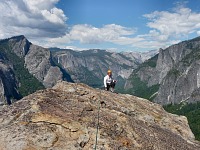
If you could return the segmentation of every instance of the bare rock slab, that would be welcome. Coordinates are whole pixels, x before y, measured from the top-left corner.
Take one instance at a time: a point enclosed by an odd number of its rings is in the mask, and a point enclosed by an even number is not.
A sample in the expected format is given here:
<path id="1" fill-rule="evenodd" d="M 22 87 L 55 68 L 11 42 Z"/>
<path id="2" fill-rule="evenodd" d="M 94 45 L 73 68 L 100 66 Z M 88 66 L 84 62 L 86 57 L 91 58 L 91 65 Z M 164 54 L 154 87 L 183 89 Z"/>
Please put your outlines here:
<path id="1" fill-rule="evenodd" d="M 60 82 L 52 88 L 39 91 L 26 97 L 10 106 L 4 107 L 0 111 L 0 150 L 78 150 L 94 150 L 97 130 L 98 111 L 99 109 L 99 131 L 97 137 L 97 149 L 100 150 L 200 150 L 200 143 L 194 139 L 194 136 L 189 127 L 186 117 L 169 114 L 159 105 L 137 97 L 129 95 L 117 94 L 91 88 L 83 84 L 79 84 L 63 82 Z"/>

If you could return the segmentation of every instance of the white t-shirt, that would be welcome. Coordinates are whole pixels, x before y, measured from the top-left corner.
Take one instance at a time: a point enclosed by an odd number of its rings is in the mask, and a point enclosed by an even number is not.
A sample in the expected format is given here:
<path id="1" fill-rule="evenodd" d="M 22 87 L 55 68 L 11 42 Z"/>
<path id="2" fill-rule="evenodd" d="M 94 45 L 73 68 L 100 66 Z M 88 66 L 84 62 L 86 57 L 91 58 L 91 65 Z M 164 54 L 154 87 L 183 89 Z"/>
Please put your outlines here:
<path id="1" fill-rule="evenodd" d="M 104 87 L 107 87 L 107 83 L 111 83 L 113 80 L 112 76 L 106 75 L 104 78 Z"/>

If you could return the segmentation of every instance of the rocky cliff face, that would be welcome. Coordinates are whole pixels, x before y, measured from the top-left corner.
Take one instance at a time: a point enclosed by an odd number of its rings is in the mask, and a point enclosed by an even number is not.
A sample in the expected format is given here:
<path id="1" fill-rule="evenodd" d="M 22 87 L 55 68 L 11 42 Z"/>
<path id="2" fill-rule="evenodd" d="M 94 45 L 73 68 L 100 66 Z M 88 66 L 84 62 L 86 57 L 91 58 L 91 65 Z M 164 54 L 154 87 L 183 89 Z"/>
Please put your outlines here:
<path id="1" fill-rule="evenodd" d="M 12 51 L 14 51 L 16 55 L 23 58 L 25 62 L 25 66 L 33 76 L 35 76 L 39 81 L 43 83 L 45 87 L 52 87 L 52 85 L 55 85 L 56 81 L 61 80 L 62 78 L 62 73 L 58 67 L 54 66 L 52 66 L 51 61 L 51 57 L 50 52 L 49 50 L 39 46 L 31 44 L 24 36 L 20 36 L 16 37 L 10 38 L 8 42 L 11 47 Z M 53 80 L 46 81 L 48 80 L 48 78 L 49 74 L 53 75 L 51 71 L 56 69 L 59 72 L 53 76 Z"/>
<path id="2" fill-rule="evenodd" d="M 25 65 L 29 72 L 35 76 L 39 81 L 43 83 L 45 87 L 51 87 L 56 84 L 56 83 L 58 80 L 62 80 L 63 75 L 59 68 L 56 66 L 52 66 L 51 61 L 51 55 L 49 50 L 35 45 L 31 45 L 29 49 L 29 51 L 25 57 Z"/>
<path id="3" fill-rule="evenodd" d="M 9 39 L 8 40 L 9 45 L 11 48 L 11 49 L 17 56 L 22 58 L 23 57 L 28 53 L 31 43 L 22 35 L 23 36 L 19 36 L 13 37 Z"/>
<path id="4" fill-rule="evenodd" d="M 129 58 L 137 60 L 139 63 L 142 63 L 147 60 L 151 58 L 157 54 L 158 54 L 158 50 L 149 50 L 151 51 L 143 52 L 121 52 L 122 54 Z"/>
<path id="5" fill-rule="evenodd" d="M 12 99 L 16 98 L 19 99 L 20 97 L 20 95 L 17 90 L 17 83 L 13 72 L 11 68 L 2 61 L 1 60 L 0 58 L 0 105 L 9 104 L 11 104 L 12 100 Z"/>
<path id="6" fill-rule="evenodd" d="M 199 101 L 199 97 L 200 93 L 198 93 L 199 89 L 199 70 L 200 42 L 200 38 L 196 38 L 192 40 L 186 41 L 173 45 L 164 50 L 160 49 L 159 53 L 156 59 L 153 60 L 153 58 L 147 61 L 138 68 L 131 76 L 130 80 L 126 84 L 126 88 L 133 88 L 133 78 L 136 76 L 149 87 L 156 85 L 160 85 L 159 89 L 157 89 L 158 93 L 151 93 L 154 97 L 154 101 L 158 103 L 165 104 L 185 102 L 192 102 Z M 152 64 L 153 61 L 153 66 Z"/>
<path id="7" fill-rule="evenodd" d="M 0 49 L 1 49 L 0 54 L 0 106 L 6 104 L 11 104 L 13 98 L 18 99 L 21 97 L 17 90 L 17 87 L 18 83 L 16 79 L 13 71 L 10 64 L 8 64 L 8 60 L 6 55 L 3 51 L 1 46 Z M 2 43 L 2 41 L 0 41 L 0 46 Z"/>
<path id="8" fill-rule="evenodd" d="M 120 82 L 117 84 L 123 87 L 125 81 L 136 67 L 144 60 L 153 55 L 155 55 L 156 51 L 152 51 L 151 53 L 131 53 L 126 52 L 118 53 L 95 49 L 94 50 L 78 51 L 68 50 L 54 49 L 50 49 L 53 51 L 53 55 L 54 61 L 59 64 L 68 72 L 69 72 L 72 78 L 75 82 L 82 82 L 94 87 L 99 87 L 103 85 L 103 78 L 106 74 L 107 70 L 110 68 L 113 72 L 113 76 Z"/>
<path id="9" fill-rule="evenodd" d="M 50 51 L 44 48 L 34 45 L 27 40 L 24 36 L 18 36 L 0 41 L 0 103 L 2 104 L 6 102 L 10 105 L 11 99 L 18 99 L 23 96 L 31 93 L 39 89 L 43 88 L 42 83 L 46 88 L 51 87 L 55 85 L 57 81 L 63 79 L 63 72 L 61 72 L 60 68 L 54 65 L 53 64 L 51 58 Z"/>
<path id="10" fill-rule="evenodd" d="M 160 105 L 152 103 L 147 100 L 128 95 L 117 94 L 99 90 L 93 89 L 83 84 L 75 84 L 64 82 L 60 82 L 51 89 L 42 90 L 28 96 L 10 106 L 4 107 L 0 112 L 0 150 L 9 150 L 14 148 L 18 150 L 26 149 L 37 150 L 46 150 L 55 149 L 59 150 L 70 149 L 77 150 L 81 149 L 86 150 L 94 149 L 96 136 L 98 109 L 100 106 L 99 115 L 99 128 L 97 144 L 97 149 L 107 150 L 112 149 L 156 150 L 165 149 L 184 150 L 182 149 L 192 150 L 196 150 L 200 149 L 200 143 L 194 140 L 194 137 L 187 123 L 187 119 L 184 117 L 170 114 L 164 111 Z"/>
<path id="11" fill-rule="evenodd" d="M 55 61 L 59 64 L 68 72 L 69 72 L 72 78 L 75 82 L 82 82 L 93 86 L 97 86 L 102 85 L 102 80 L 104 76 L 105 76 L 108 69 L 109 68 L 113 70 L 113 76 L 116 78 L 120 76 L 122 78 L 127 78 L 130 74 L 132 72 L 133 68 L 136 68 L 136 60 L 132 60 L 125 56 L 118 53 L 113 53 L 102 50 L 90 50 L 84 51 L 78 52 L 80 51 L 64 50 L 59 50 L 55 52 L 54 51 L 53 56 Z"/>
<path id="12" fill-rule="evenodd" d="M 156 102 L 164 104 L 172 103 L 189 102 L 194 102 L 199 101 L 199 97 L 200 93 L 198 92 L 199 90 L 199 79 L 200 81 L 199 72 L 200 68 L 199 66 L 200 60 L 199 62 L 200 50 L 200 38 L 197 38 L 190 41 L 183 42 L 176 46 L 170 48 L 169 50 L 173 51 L 174 48 L 174 53 L 171 53 L 170 55 L 172 59 L 171 64 L 173 65 L 168 65 L 168 72 L 164 72 L 165 76 L 161 82 L 160 81 L 161 85 L 160 88 L 158 92 L 158 95 L 155 100 Z M 166 64 L 166 60 L 162 61 Z"/>

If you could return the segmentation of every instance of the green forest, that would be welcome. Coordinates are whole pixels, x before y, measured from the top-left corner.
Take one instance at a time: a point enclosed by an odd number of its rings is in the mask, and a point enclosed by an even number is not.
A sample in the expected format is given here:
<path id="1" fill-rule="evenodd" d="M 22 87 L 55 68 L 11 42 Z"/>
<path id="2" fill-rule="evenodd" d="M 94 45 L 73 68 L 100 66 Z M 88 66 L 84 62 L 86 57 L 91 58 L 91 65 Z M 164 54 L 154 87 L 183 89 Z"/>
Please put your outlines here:
<path id="1" fill-rule="evenodd" d="M 196 102 L 198 103 L 184 103 L 172 105 L 172 104 L 164 106 L 164 109 L 169 112 L 174 114 L 186 116 L 188 120 L 189 124 L 190 127 L 195 136 L 196 140 L 199 140 L 200 142 L 200 102 Z"/>
<path id="2" fill-rule="evenodd" d="M 20 84 L 19 85 L 18 90 L 21 96 L 23 97 L 32 93 L 36 91 L 44 88 L 43 84 L 36 79 L 33 75 L 29 73 L 28 68 L 27 70 L 24 66 L 24 62 L 25 63 L 23 58 L 18 57 L 12 50 L 12 48 L 8 45 L 6 41 L 4 42 L 6 43 L 2 42 L 0 44 L 0 53 L 6 57 L 6 59 L 7 63 L 12 65 L 15 76 Z"/>

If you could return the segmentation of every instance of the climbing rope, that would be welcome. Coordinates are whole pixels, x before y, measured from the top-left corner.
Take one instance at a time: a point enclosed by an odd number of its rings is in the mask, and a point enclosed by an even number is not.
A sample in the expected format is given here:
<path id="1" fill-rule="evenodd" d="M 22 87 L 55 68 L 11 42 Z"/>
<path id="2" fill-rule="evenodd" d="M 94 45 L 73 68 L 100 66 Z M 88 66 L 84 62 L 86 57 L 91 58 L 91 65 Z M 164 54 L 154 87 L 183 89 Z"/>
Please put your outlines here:
<path id="1" fill-rule="evenodd" d="M 97 148 L 98 138 L 99 124 L 100 108 L 100 103 L 101 95 L 101 91 L 100 89 L 100 93 L 98 101 L 98 109 L 97 118 L 97 122 L 96 135 L 95 145 L 94 150 L 98 149 Z"/>

